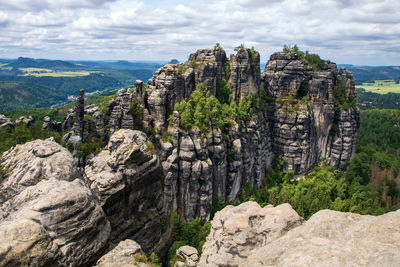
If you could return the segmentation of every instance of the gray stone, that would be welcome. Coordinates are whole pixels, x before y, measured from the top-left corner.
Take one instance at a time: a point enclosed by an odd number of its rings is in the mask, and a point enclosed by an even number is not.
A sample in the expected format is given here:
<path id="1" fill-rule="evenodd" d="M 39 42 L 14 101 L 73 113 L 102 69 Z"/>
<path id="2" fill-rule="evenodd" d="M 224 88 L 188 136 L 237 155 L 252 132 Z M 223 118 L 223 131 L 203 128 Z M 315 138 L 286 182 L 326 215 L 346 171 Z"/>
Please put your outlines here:
<path id="1" fill-rule="evenodd" d="M 99 254 L 107 243 L 110 232 L 110 225 L 100 205 L 91 191 L 77 175 L 72 157 L 67 150 L 51 140 L 37 140 L 23 145 L 19 145 L 5 153 L 1 159 L 2 165 L 8 169 L 7 174 L 1 184 L 0 191 L 0 256 L 0 266 L 16 265 L 29 266 L 48 265 L 75 266 L 87 264 Z"/>
<path id="2" fill-rule="evenodd" d="M 380 216 L 363 215 L 326 210 L 319 211 L 306 222 L 287 204 L 283 204 L 276 207 L 268 206 L 262 208 L 254 202 L 246 202 L 236 207 L 228 206 L 216 214 L 212 222 L 211 231 L 203 247 L 203 252 L 198 266 L 396 266 L 400 264 L 400 234 L 398 230 L 400 226 L 400 210 Z"/>
<path id="3" fill-rule="evenodd" d="M 116 266 L 120 267 L 137 266 L 143 266 L 141 267 L 149 266 L 153 266 L 151 265 L 140 261 L 136 259 L 143 256 L 142 249 L 138 243 L 129 239 L 120 242 L 116 247 L 100 258 L 97 262 L 96 267 L 112 267 Z"/>

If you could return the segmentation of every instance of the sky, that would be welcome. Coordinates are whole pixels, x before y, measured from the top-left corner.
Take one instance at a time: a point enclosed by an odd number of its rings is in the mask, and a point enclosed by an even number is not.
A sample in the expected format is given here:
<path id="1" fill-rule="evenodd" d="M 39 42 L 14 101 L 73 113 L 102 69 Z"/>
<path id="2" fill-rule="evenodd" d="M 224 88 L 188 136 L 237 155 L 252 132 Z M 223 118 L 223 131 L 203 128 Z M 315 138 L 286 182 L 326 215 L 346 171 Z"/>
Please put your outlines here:
<path id="1" fill-rule="evenodd" d="M 298 45 L 300 49 L 319 54 L 323 58 L 342 64 L 369 65 L 400 65 L 400 0 L 264 0 L 221 0 L 217 1 L 171 0 L 142 1 L 138 0 L 0 0 L 0 58 L 15 58 L 20 56 L 38 58 L 80 60 L 168 60 L 175 58 L 184 62 L 196 49 L 211 48 L 218 42 L 226 51 L 228 55 L 234 52 L 234 47 L 243 44 L 247 47 L 253 47 L 261 53 L 261 62 L 266 62 L 271 54 L 282 49 L 283 45 Z"/>

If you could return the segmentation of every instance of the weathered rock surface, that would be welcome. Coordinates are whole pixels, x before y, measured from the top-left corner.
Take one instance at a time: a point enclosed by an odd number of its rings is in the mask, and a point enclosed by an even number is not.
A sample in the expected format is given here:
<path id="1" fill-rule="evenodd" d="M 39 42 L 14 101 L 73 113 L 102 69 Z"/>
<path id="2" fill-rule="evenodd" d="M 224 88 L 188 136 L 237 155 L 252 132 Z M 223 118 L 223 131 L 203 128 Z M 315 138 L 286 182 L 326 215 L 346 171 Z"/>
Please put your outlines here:
<path id="1" fill-rule="evenodd" d="M 162 132 L 166 129 L 166 125 L 167 114 L 172 111 L 175 103 L 189 97 L 192 92 L 199 86 L 215 95 L 222 80 L 225 67 L 226 57 L 225 51 L 219 47 L 212 49 L 199 50 L 195 53 L 191 54 L 187 62 L 179 64 L 168 64 L 156 71 L 152 78 L 149 79 L 142 97 L 145 110 L 144 121 L 145 127 L 154 127 L 158 132 Z"/>
<path id="2" fill-rule="evenodd" d="M 21 123 L 21 122 L 26 124 L 27 128 L 28 127 L 34 122 L 34 119 L 31 117 L 33 116 L 29 116 L 28 118 L 24 116 L 22 116 L 14 122 L 17 123 L 15 124 Z"/>
<path id="3" fill-rule="evenodd" d="M 167 224 L 167 219 L 163 209 L 163 178 L 158 156 L 152 153 L 148 146 L 152 145 L 143 132 L 133 130 L 121 129 L 114 133 L 111 137 L 106 150 L 102 151 L 88 162 L 85 169 L 85 174 L 90 184 L 90 188 L 95 192 L 111 224 L 112 229 L 111 240 L 115 242 L 129 238 L 136 240 L 142 247 L 147 252 L 152 249 L 160 242 L 164 242 L 162 238 Z"/>
<path id="4" fill-rule="evenodd" d="M 243 48 L 238 50 L 237 55 L 231 55 L 229 60 L 230 68 L 230 76 L 229 80 L 232 86 L 231 91 L 235 100 L 239 101 L 241 98 L 245 97 L 250 94 L 255 94 L 259 93 L 260 89 L 260 56 L 258 52 L 253 49 L 252 50 Z"/>
<path id="5" fill-rule="evenodd" d="M 42 128 L 43 130 L 48 129 L 46 130 L 52 131 L 61 132 L 62 128 L 62 123 L 60 122 L 51 120 L 51 118 L 47 116 L 46 115 L 43 119 L 43 123 Z"/>
<path id="6" fill-rule="evenodd" d="M 115 132 L 120 129 L 133 129 L 134 124 L 132 115 L 130 110 L 132 105 L 133 94 L 130 88 L 125 88 L 118 90 L 115 96 L 115 99 L 111 100 L 110 101 L 107 106 L 107 111 L 104 118 L 104 124 L 108 129 L 108 136 L 110 136 Z"/>
<path id="7" fill-rule="evenodd" d="M 282 155 L 286 160 L 286 169 L 290 169 L 298 173 L 304 173 L 314 164 L 325 158 L 330 165 L 337 167 L 346 161 L 350 160 L 355 152 L 355 146 L 359 124 L 359 109 L 351 107 L 347 109 L 341 108 L 334 97 L 334 92 L 339 85 L 343 84 L 346 89 L 346 97 L 350 99 L 355 97 L 355 90 L 353 76 L 347 70 L 341 69 L 338 73 L 336 64 L 327 61 L 320 71 L 314 71 L 305 63 L 299 60 L 296 53 L 276 53 L 271 56 L 261 77 L 263 88 L 271 95 L 282 99 L 275 104 L 275 110 L 269 113 L 272 129 L 271 139 L 275 155 Z M 291 104 L 290 96 L 304 99 L 295 105 Z"/>
<path id="8" fill-rule="evenodd" d="M 193 267 L 197 266 L 199 259 L 199 257 L 197 249 L 193 247 L 189 246 L 181 246 L 176 252 L 176 256 L 180 259 L 184 260 L 184 262 L 176 262 L 174 266 L 177 267 Z"/>
<path id="9" fill-rule="evenodd" d="M 287 203 L 276 207 L 269 206 L 262 208 L 254 202 L 247 202 L 235 207 L 229 206 L 216 214 L 212 224 L 211 231 L 203 248 L 203 252 L 198 266 L 396 266 L 400 264 L 400 211 L 392 212 L 379 216 L 362 215 L 325 210 L 317 212 L 306 223 Z"/>
<path id="10" fill-rule="evenodd" d="M 84 106 L 84 91 L 82 88 L 80 91 L 79 97 L 78 95 L 77 99 L 74 112 L 75 117 L 75 121 L 72 128 L 74 135 L 79 136 L 81 140 L 84 140 L 85 123 L 84 118 L 85 113 Z"/>
<path id="11" fill-rule="evenodd" d="M 255 202 L 246 202 L 236 207 L 228 206 L 221 211 L 216 213 L 212 222 L 211 231 L 203 247 L 203 252 L 200 261 L 199 266 L 245 266 L 255 249 L 260 247 L 279 238 L 291 229 L 302 224 L 303 220 L 291 207 L 288 203 L 275 207 L 269 206 L 262 208 Z"/>
<path id="12" fill-rule="evenodd" d="M 127 240 L 121 241 L 116 247 L 106 254 L 100 258 L 97 262 L 97 267 L 112 267 L 116 266 L 120 267 L 137 266 L 141 266 L 143 267 L 148 266 L 152 266 L 152 265 L 138 261 L 136 258 L 141 256 L 143 252 L 139 244 L 132 240 L 128 239 Z"/>
<path id="13" fill-rule="evenodd" d="M 52 140 L 48 139 L 44 141 L 38 140 L 22 145 L 18 145 L 4 154 L 0 162 L 8 171 L 5 177 L 1 182 L 0 193 L 0 265 L 19 265 L 32 266 L 47 265 L 76 266 L 88 263 L 101 252 L 109 239 L 110 225 L 100 205 L 91 191 L 77 175 L 70 153 Z"/>
<path id="14" fill-rule="evenodd" d="M 11 119 L 6 117 L 5 115 L 1 114 L 0 115 L 0 128 L 10 127 L 13 128 L 14 126 L 14 124 Z"/>
<path id="15" fill-rule="evenodd" d="M 297 174 L 307 172 L 310 167 L 324 159 L 331 165 L 336 167 L 351 159 L 355 151 L 355 146 L 359 124 L 359 112 L 357 108 L 341 108 L 334 97 L 334 92 L 339 85 L 344 85 L 346 89 L 346 97 L 350 99 L 355 96 L 354 82 L 351 73 L 343 69 L 338 72 L 335 64 L 328 61 L 317 71 L 298 59 L 296 53 L 276 53 L 272 55 L 260 79 L 258 51 L 242 48 L 237 50 L 237 55 L 232 55 L 227 69 L 222 68 L 227 62 L 222 59 L 225 54 L 219 46 L 214 49 L 200 50 L 190 56 L 188 62 L 175 65 L 167 65 L 159 69 L 149 81 L 143 91 L 136 89 L 143 101 L 145 127 L 154 127 L 156 134 L 161 134 L 167 127 L 167 114 L 171 113 L 176 102 L 188 97 L 197 86 L 217 96 L 220 82 L 227 78 L 227 70 L 233 96 L 236 102 L 250 94 L 259 94 L 261 89 L 278 100 L 266 107 L 266 111 L 258 111 L 247 121 L 231 125 L 228 133 L 223 133 L 217 129 L 209 129 L 209 133 L 203 140 L 199 131 L 195 129 L 185 131 L 179 128 L 179 114 L 173 114 L 173 121 L 167 130 L 171 140 L 161 142 L 161 159 L 165 177 L 165 186 L 164 193 L 167 200 L 165 206 L 167 210 L 176 210 L 187 220 L 198 217 L 207 222 L 213 198 L 222 202 L 227 200 L 236 201 L 243 186 L 249 181 L 254 185 L 260 185 L 265 175 L 265 169 L 282 155 L 286 160 L 286 169 L 292 170 Z"/>

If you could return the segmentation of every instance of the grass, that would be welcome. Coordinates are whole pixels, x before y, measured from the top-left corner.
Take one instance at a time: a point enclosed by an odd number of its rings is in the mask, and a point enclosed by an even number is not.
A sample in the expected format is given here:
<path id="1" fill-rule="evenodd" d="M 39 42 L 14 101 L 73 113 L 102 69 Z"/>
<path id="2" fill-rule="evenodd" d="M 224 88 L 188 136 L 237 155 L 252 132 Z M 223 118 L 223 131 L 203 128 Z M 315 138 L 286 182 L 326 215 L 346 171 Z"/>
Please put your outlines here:
<path id="1" fill-rule="evenodd" d="M 44 72 L 48 73 L 53 72 L 51 69 L 39 68 L 19 68 L 19 70 L 27 73 L 36 72 Z"/>
<path id="2" fill-rule="evenodd" d="M 79 71 L 75 72 L 71 71 L 66 71 L 68 72 L 52 72 L 34 73 L 26 73 L 21 76 L 27 76 L 44 77 L 71 77 L 86 76 L 90 75 L 91 72 L 85 71 Z"/>
<path id="3" fill-rule="evenodd" d="M 394 80 L 375 80 L 374 83 L 364 83 L 361 85 L 357 85 L 356 88 L 362 88 L 366 90 L 367 91 L 381 94 L 385 94 L 390 92 L 395 93 L 400 93 L 400 84 L 396 84 Z"/>
<path id="4" fill-rule="evenodd" d="M 12 67 L 4 67 L 9 63 L 0 63 L 0 70 L 6 70 L 11 71 L 12 69 Z"/>

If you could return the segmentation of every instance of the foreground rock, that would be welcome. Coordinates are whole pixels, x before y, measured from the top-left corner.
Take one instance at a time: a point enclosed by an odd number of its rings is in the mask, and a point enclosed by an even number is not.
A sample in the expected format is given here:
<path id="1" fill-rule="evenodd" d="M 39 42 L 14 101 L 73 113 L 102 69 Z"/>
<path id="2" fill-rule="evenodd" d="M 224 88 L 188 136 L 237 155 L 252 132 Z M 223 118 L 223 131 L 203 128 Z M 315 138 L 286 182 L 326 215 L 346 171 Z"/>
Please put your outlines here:
<path id="1" fill-rule="evenodd" d="M 203 253 L 198 266 L 396 266 L 400 265 L 400 210 L 380 216 L 373 216 L 324 210 L 317 212 L 305 223 L 287 203 L 276 207 L 269 206 L 262 208 L 254 202 L 247 202 L 236 207 L 229 206 L 216 214 L 212 224 L 212 229 L 203 248 Z"/>
<path id="2" fill-rule="evenodd" d="M 176 252 L 176 254 L 177 258 L 183 260 L 184 262 L 179 261 L 175 262 L 174 267 L 193 267 L 197 266 L 199 259 L 199 257 L 197 249 L 193 247 L 189 246 L 181 246 Z"/>
<path id="3" fill-rule="evenodd" d="M 71 154 L 65 149 L 49 138 L 48 140 L 37 140 L 23 145 L 19 145 L 5 153 L 1 159 L 1 163 L 8 171 L 0 187 L 0 266 L 8 265 L 12 266 L 21 265 L 27 266 L 52 265 L 70 265 L 74 266 L 88 263 L 101 252 L 109 239 L 110 225 L 100 205 L 91 191 L 77 175 Z"/>
<path id="4" fill-rule="evenodd" d="M 97 267 L 112 267 L 117 266 L 121 267 L 136 266 L 152 266 L 143 262 L 139 262 L 138 258 L 142 257 L 143 253 L 141 248 L 139 244 L 132 240 L 127 239 L 127 240 L 121 242 L 112 250 L 100 258 L 97 262 Z"/>
<path id="5" fill-rule="evenodd" d="M 112 226 L 111 241 L 116 242 L 129 238 L 136 240 L 142 247 L 144 251 L 148 252 L 154 248 L 157 249 L 158 245 L 164 242 L 163 237 L 168 219 L 163 209 L 163 178 L 158 157 L 152 150 L 152 144 L 147 138 L 145 133 L 133 130 L 121 129 L 114 133 L 110 138 L 107 148 L 89 161 L 85 169 L 85 173 L 91 188 L 96 194 Z"/>

